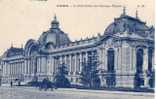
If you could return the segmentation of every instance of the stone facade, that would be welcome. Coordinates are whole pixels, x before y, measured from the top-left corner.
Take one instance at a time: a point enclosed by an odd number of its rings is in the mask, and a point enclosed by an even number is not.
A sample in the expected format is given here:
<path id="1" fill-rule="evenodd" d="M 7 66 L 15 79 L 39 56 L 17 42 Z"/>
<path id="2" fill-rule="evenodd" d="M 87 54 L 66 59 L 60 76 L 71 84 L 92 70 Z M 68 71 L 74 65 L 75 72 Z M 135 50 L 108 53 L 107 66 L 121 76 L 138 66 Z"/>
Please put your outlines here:
<path id="1" fill-rule="evenodd" d="M 46 77 L 48 77 L 51 81 L 56 73 L 59 64 L 65 63 L 68 69 L 68 77 L 69 81 L 73 84 L 80 84 L 80 74 L 82 70 L 83 63 L 88 61 L 89 55 L 96 54 L 98 63 L 97 68 L 99 72 L 98 73 L 100 80 L 101 87 L 135 87 L 136 83 L 138 86 L 149 87 L 149 81 L 151 76 L 148 76 L 148 74 L 152 74 L 154 71 L 154 27 L 148 27 L 145 22 L 141 21 L 138 16 L 134 17 L 128 16 L 125 11 L 117 18 L 115 18 L 113 22 L 107 27 L 102 35 L 99 34 L 95 37 L 90 38 L 82 39 L 78 41 L 72 41 L 69 39 L 67 34 L 62 31 L 59 27 L 59 22 L 55 16 L 51 24 L 51 28 L 47 31 L 42 33 L 41 37 L 37 41 L 32 39 L 28 40 L 24 48 L 17 48 L 13 47 L 13 46 L 4 53 L 1 58 L 2 76 L 2 83 L 11 83 L 9 82 L 19 79 L 23 82 L 29 82 L 35 77 L 37 77 L 39 81 Z"/>

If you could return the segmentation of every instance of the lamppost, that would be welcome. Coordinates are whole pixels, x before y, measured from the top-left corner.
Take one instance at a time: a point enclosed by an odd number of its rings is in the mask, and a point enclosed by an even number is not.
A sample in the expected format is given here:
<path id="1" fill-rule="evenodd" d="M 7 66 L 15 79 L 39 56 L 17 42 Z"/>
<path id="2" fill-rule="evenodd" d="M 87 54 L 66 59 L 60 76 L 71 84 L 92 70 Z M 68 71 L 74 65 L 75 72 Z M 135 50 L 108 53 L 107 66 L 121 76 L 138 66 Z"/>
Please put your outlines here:
<path id="1" fill-rule="evenodd" d="M 36 81 L 38 80 L 37 75 L 37 53 L 34 53 L 33 57 L 32 58 L 32 59 L 34 63 L 33 66 L 34 64 L 34 74 L 33 81 L 37 82 Z"/>
<path id="2" fill-rule="evenodd" d="M 2 83 L 2 69 L 0 69 L 0 87 Z"/>

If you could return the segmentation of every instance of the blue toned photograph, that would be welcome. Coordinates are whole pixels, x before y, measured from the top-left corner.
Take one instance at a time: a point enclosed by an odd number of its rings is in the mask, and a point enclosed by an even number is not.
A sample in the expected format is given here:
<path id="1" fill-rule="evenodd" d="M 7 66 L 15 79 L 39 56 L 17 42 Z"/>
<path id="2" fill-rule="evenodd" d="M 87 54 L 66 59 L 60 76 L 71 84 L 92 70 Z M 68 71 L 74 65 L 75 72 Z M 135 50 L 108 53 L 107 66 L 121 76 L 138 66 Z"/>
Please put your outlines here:
<path id="1" fill-rule="evenodd" d="M 70 0 L 68 1 L 64 0 L 60 1 L 42 0 L 31 0 L 15 1 L 9 2 L 12 0 L 0 0 L 0 16 L 1 14 L 0 23 L 0 59 L 0 99 L 154 99 L 155 81 L 155 65 L 154 61 L 155 53 L 155 34 L 154 11 L 154 1 L 142 0 L 144 1 L 128 1 L 122 0 L 117 3 L 116 1 L 112 0 L 106 2 L 105 0 L 93 1 L 82 0 L 76 1 Z"/>

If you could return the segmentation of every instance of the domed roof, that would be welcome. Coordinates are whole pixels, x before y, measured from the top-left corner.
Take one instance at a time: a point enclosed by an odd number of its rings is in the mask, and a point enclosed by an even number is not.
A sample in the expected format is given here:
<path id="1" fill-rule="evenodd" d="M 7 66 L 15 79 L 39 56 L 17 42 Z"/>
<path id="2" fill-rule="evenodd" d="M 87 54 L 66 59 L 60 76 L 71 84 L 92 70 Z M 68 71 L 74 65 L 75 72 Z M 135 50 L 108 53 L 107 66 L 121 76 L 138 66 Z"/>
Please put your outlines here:
<path id="1" fill-rule="evenodd" d="M 59 23 L 56 18 L 56 16 L 55 16 L 53 21 L 51 23 L 51 28 L 47 31 L 42 33 L 42 34 L 39 39 L 40 40 L 38 40 L 41 45 L 44 45 L 47 46 L 45 45 L 51 43 L 55 46 L 63 45 L 69 43 L 70 39 L 69 39 L 67 34 L 62 31 L 59 27 Z"/>
<path id="2" fill-rule="evenodd" d="M 6 56 L 7 57 L 9 57 L 19 55 L 23 55 L 24 50 L 22 49 L 24 48 L 17 48 L 12 46 L 12 47 L 8 49 L 6 53 L 7 53 Z"/>
<path id="3" fill-rule="evenodd" d="M 150 27 L 146 26 L 146 23 L 141 21 L 138 17 L 137 13 L 136 12 L 136 17 L 133 17 L 126 15 L 125 11 L 119 18 L 115 18 L 114 20 L 115 21 L 111 23 L 105 30 L 104 35 L 111 35 L 119 32 L 123 32 L 127 31 L 128 32 L 132 32 L 137 33 L 143 35 L 143 31 L 144 32 L 146 31 L 150 29 L 148 28 Z"/>

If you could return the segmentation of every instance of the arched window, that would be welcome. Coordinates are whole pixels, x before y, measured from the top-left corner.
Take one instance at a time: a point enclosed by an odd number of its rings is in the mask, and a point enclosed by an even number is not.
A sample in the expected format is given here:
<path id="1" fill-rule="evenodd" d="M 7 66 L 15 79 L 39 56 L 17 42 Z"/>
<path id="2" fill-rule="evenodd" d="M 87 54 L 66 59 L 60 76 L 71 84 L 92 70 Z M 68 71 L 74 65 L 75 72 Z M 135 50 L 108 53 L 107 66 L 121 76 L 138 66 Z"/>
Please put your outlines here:
<path id="1" fill-rule="evenodd" d="M 152 60 L 153 54 L 153 48 L 149 48 L 148 51 L 148 74 L 149 80 L 149 84 L 151 88 L 154 88 L 155 84 L 155 73 L 152 69 L 152 64 L 153 66 L 152 62 L 153 58 Z"/>
<path id="2" fill-rule="evenodd" d="M 108 63 L 107 68 L 108 72 L 114 72 L 114 60 L 115 62 L 114 55 L 115 57 L 113 48 L 109 48 L 111 49 L 108 49 L 107 56 L 107 65 Z"/>
<path id="3" fill-rule="evenodd" d="M 148 71 L 151 72 L 152 70 L 152 58 L 153 50 L 154 49 L 150 48 L 148 50 Z"/>
<path id="4" fill-rule="evenodd" d="M 107 67 L 108 75 L 107 73 L 106 81 L 107 87 L 115 87 L 116 83 L 116 79 L 114 67 L 115 59 L 115 54 L 114 49 L 110 48 L 109 50 L 108 48 L 107 55 Z"/>
<path id="5" fill-rule="evenodd" d="M 136 61 L 137 59 L 136 63 L 137 61 L 136 66 L 136 72 L 138 73 L 142 73 L 143 71 L 143 48 L 142 50 L 141 48 L 137 50 L 136 55 Z"/>
<path id="6" fill-rule="evenodd" d="M 135 88 L 140 88 L 143 84 L 144 86 L 144 78 L 142 77 L 143 69 L 143 53 L 144 53 L 142 48 L 138 48 L 140 49 L 137 49 L 136 54 L 136 72 L 134 80 L 134 84 Z"/>

